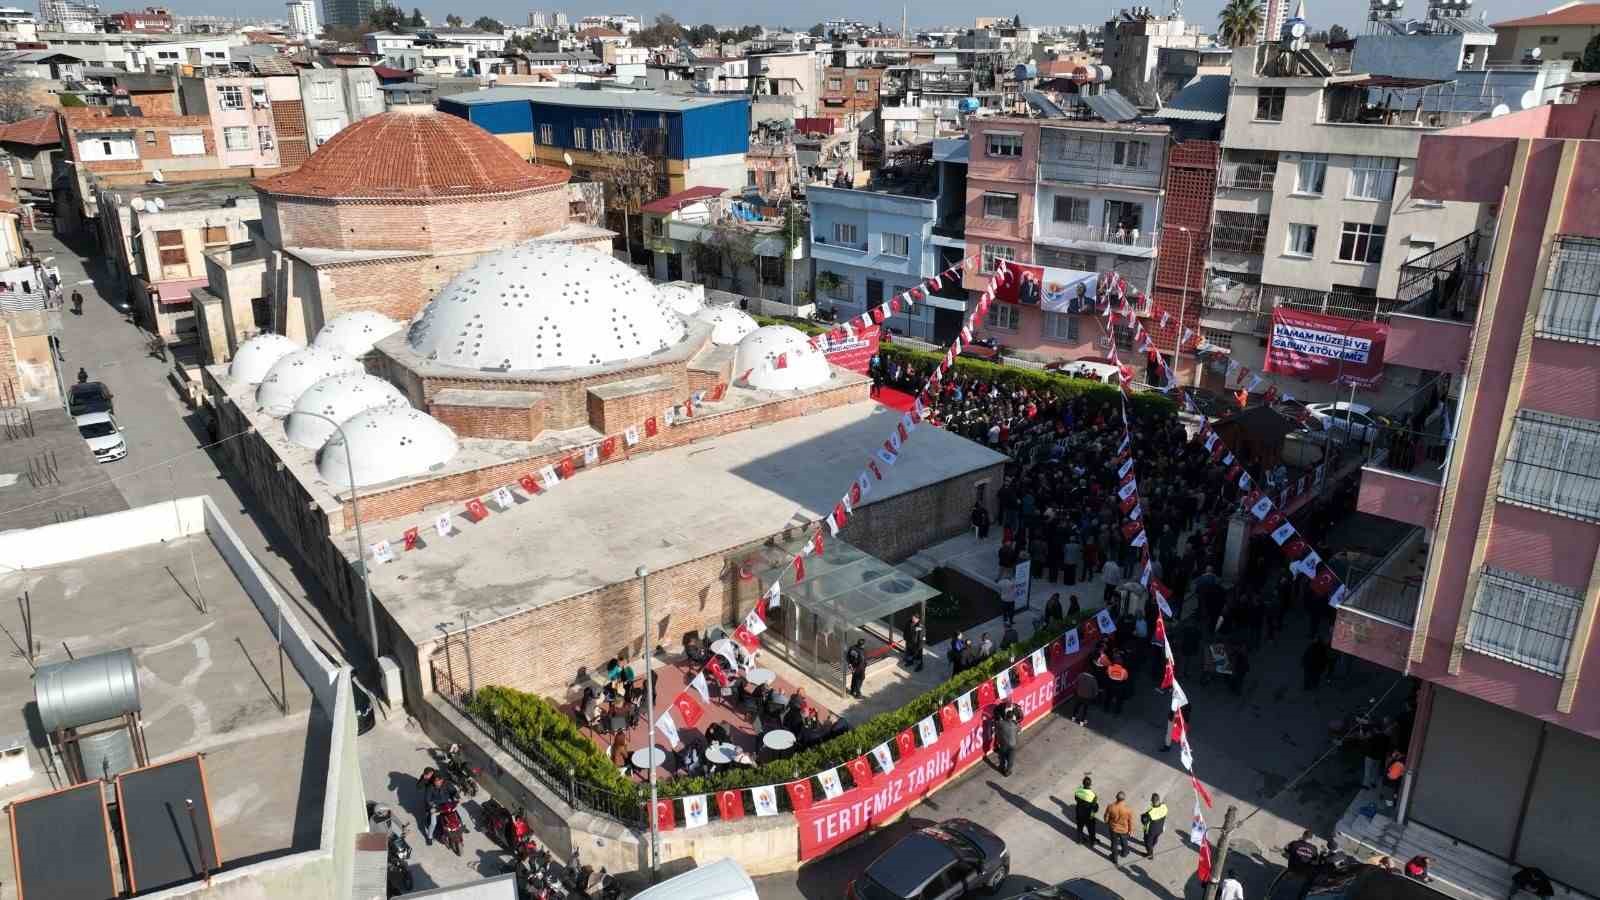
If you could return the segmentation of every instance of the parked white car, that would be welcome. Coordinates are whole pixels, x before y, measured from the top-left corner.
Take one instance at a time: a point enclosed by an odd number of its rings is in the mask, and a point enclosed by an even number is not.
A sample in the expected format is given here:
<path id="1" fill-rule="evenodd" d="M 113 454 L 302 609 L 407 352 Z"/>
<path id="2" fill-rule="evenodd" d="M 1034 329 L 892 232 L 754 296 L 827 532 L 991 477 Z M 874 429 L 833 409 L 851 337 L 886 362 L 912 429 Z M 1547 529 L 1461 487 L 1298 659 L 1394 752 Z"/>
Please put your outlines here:
<path id="1" fill-rule="evenodd" d="M 79 431 L 91 450 L 97 462 L 105 463 L 123 459 L 128 454 L 127 446 L 122 434 L 122 430 L 111 413 L 105 412 L 93 412 L 74 417 Z"/>
<path id="2" fill-rule="evenodd" d="M 1341 437 L 1347 435 L 1363 443 L 1370 443 L 1377 439 L 1385 423 L 1373 414 L 1369 405 L 1341 401 L 1334 403 L 1317 403 L 1307 404 L 1306 408 L 1322 429 Z"/>

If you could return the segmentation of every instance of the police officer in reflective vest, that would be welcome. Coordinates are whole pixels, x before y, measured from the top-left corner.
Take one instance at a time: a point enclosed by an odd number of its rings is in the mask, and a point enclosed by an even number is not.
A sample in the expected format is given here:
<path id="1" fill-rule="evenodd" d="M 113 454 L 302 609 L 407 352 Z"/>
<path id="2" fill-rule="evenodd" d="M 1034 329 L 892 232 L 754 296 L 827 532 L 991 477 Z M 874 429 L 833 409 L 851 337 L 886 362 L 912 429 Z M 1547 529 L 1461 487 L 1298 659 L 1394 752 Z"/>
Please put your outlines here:
<path id="1" fill-rule="evenodd" d="M 1153 858 L 1154 848 L 1164 829 L 1168 810 L 1158 794 L 1151 794 L 1150 807 L 1140 816 L 1144 827 L 1144 841 L 1147 857 Z"/>
<path id="2" fill-rule="evenodd" d="M 1075 808 L 1075 818 L 1080 840 L 1091 848 L 1095 842 L 1095 816 L 1099 808 L 1096 794 L 1093 790 L 1091 778 L 1085 774 L 1081 787 L 1074 792 Z"/>

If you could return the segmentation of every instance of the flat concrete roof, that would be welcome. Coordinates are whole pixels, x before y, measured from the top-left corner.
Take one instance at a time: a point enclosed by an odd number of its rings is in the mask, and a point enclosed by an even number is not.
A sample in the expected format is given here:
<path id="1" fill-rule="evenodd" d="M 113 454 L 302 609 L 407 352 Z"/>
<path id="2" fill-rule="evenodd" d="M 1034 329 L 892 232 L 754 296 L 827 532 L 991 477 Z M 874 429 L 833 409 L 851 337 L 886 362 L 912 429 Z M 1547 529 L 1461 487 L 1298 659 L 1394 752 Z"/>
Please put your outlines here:
<path id="1" fill-rule="evenodd" d="M 679 112 L 727 103 L 745 101 L 745 97 L 720 97 L 701 95 L 679 95 L 650 90 L 618 89 L 590 89 L 567 87 L 518 87 L 506 86 L 453 95 L 440 101 L 468 106 L 500 102 L 533 102 L 576 107 L 659 112 Z"/>
<path id="2" fill-rule="evenodd" d="M 820 518 L 834 506 L 899 419 L 899 413 L 875 403 L 862 401 L 605 465 L 475 524 L 467 520 L 459 503 L 367 529 L 367 539 L 398 541 L 404 529 L 446 511 L 453 515 L 457 534 L 439 539 L 427 528 L 425 548 L 398 554 L 395 562 L 373 566 L 372 589 L 393 618 L 418 645 L 438 636 L 437 623 L 459 620 L 464 610 L 479 624 L 630 579 L 639 564 L 656 571 L 763 539 L 791 525 Z M 866 505 L 1004 462 L 1005 456 L 939 428 L 919 427 L 911 437 L 912 449 L 884 472 Z M 342 550 L 353 561 L 357 550 L 354 536 L 347 532 L 339 537 Z"/>
<path id="3" fill-rule="evenodd" d="M 58 404 L 48 408 L 27 410 L 16 408 L 0 413 L 0 460 L 0 532 L 52 524 L 70 518 L 78 518 L 128 509 L 126 501 L 109 476 L 124 471 L 120 463 L 98 464 L 71 418 Z M 107 382 L 115 395 L 117 388 L 114 382 Z"/>
<path id="4" fill-rule="evenodd" d="M 285 665 L 289 715 L 280 712 L 277 650 L 274 629 L 263 617 L 208 535 L 201 533 L 0 576 L 0 596 L 30 596 L 37 665 L 60 662 L 102 652 L 132 647 L 137 659 L 145 735 L 152 763 L 202 751 L 212 812 L 225 862 L 318 847 L 329 755 L 330 724 L 292 664 Z M 33 713 L 34 685 L 29 664 L 9 646 L 0 657 L 0 735 L 27 736 L 33 778 L 0 789 L 0 803 L 52 789 L 40 755 L 44 742 Z M 0 881 L 15 884 L 12 853 L 0 849 Z M 14 604 L 9 627 L 18 640 L 25 640 Z M 0 831 L 0 844 L 9 843 L 9 831 Z"/>

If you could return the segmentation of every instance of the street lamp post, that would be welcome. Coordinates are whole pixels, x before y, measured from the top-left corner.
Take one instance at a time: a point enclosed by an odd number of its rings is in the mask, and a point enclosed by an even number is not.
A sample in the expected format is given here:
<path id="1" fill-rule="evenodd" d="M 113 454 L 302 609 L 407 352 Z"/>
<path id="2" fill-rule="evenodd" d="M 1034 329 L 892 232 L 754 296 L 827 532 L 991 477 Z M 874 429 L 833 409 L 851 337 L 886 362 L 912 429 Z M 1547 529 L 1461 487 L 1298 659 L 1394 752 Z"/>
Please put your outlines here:
<path id="1" fill-rule="evenodd" d="M 369 637 L 375 664 L 379 656 L 379 646 L 366 557 L 367 546 L 364 540 L 359 510 L 359 500 L 348 439 L 340 424 L 330 417 L 316 413 L 296 409 L 293 415 L 305 415 L 331 424 L 345 443 L 346 451 L 347 476 L 351 493 L 352 512 L 358 545 L 358 558 L 357 563 L 361 577 L 362 587 L 365 598 L 364 602 L 369 625 Z"/>
<path id="2" fill-rule="evenodd" d="M 655 740 L 654 693 L 652 670 L 651 625 L 648 597 L 648 569 L 641 564 L 635 571 L 636 576 L 640 579 L 644 622 L 644 639 L 643 643 L 647 730 L 647 761 L 649 765 L 649 783 L 650 803 L 648 815 L 650 839 L 649 862 L 651 882 L 655 882 L 659 876 L 659 836 L 657 812 L 658 794 L 656 765 L 654 757 Z"/>
<path id="3" fill-rule="evenodd" d="M 1183 226 L 1178 226 L 1178 230 L 1186 236 L 1186 245 L 1185 272 L 1180 299 L 1180 313 L 1174 331 L 1174 342 L 1171 371 L 1174 381 L 1178 381 L 1179 354 L 1182 342 L 1182 332 L 1184 327 L 1189 279 L 1191 272 L 1193 236 L 1189 229 Z"/>

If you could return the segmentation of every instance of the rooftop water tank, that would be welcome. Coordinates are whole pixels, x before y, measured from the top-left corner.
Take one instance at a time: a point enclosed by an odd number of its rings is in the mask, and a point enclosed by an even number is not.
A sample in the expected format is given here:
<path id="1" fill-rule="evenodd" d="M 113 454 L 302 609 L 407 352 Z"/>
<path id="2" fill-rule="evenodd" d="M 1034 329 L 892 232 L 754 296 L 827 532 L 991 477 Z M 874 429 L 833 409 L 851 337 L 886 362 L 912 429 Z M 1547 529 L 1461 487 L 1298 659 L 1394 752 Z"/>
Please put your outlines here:
<path id="1" fill-rule="evenodd" d="M 36 703 L 42 730 L 52 732 L 116 718 L 126 713 L 139 711 L 141 707 L 134 654 L 131 649 L 125 648 L 63 662 L 39 666 L 35 676 Z"/>

